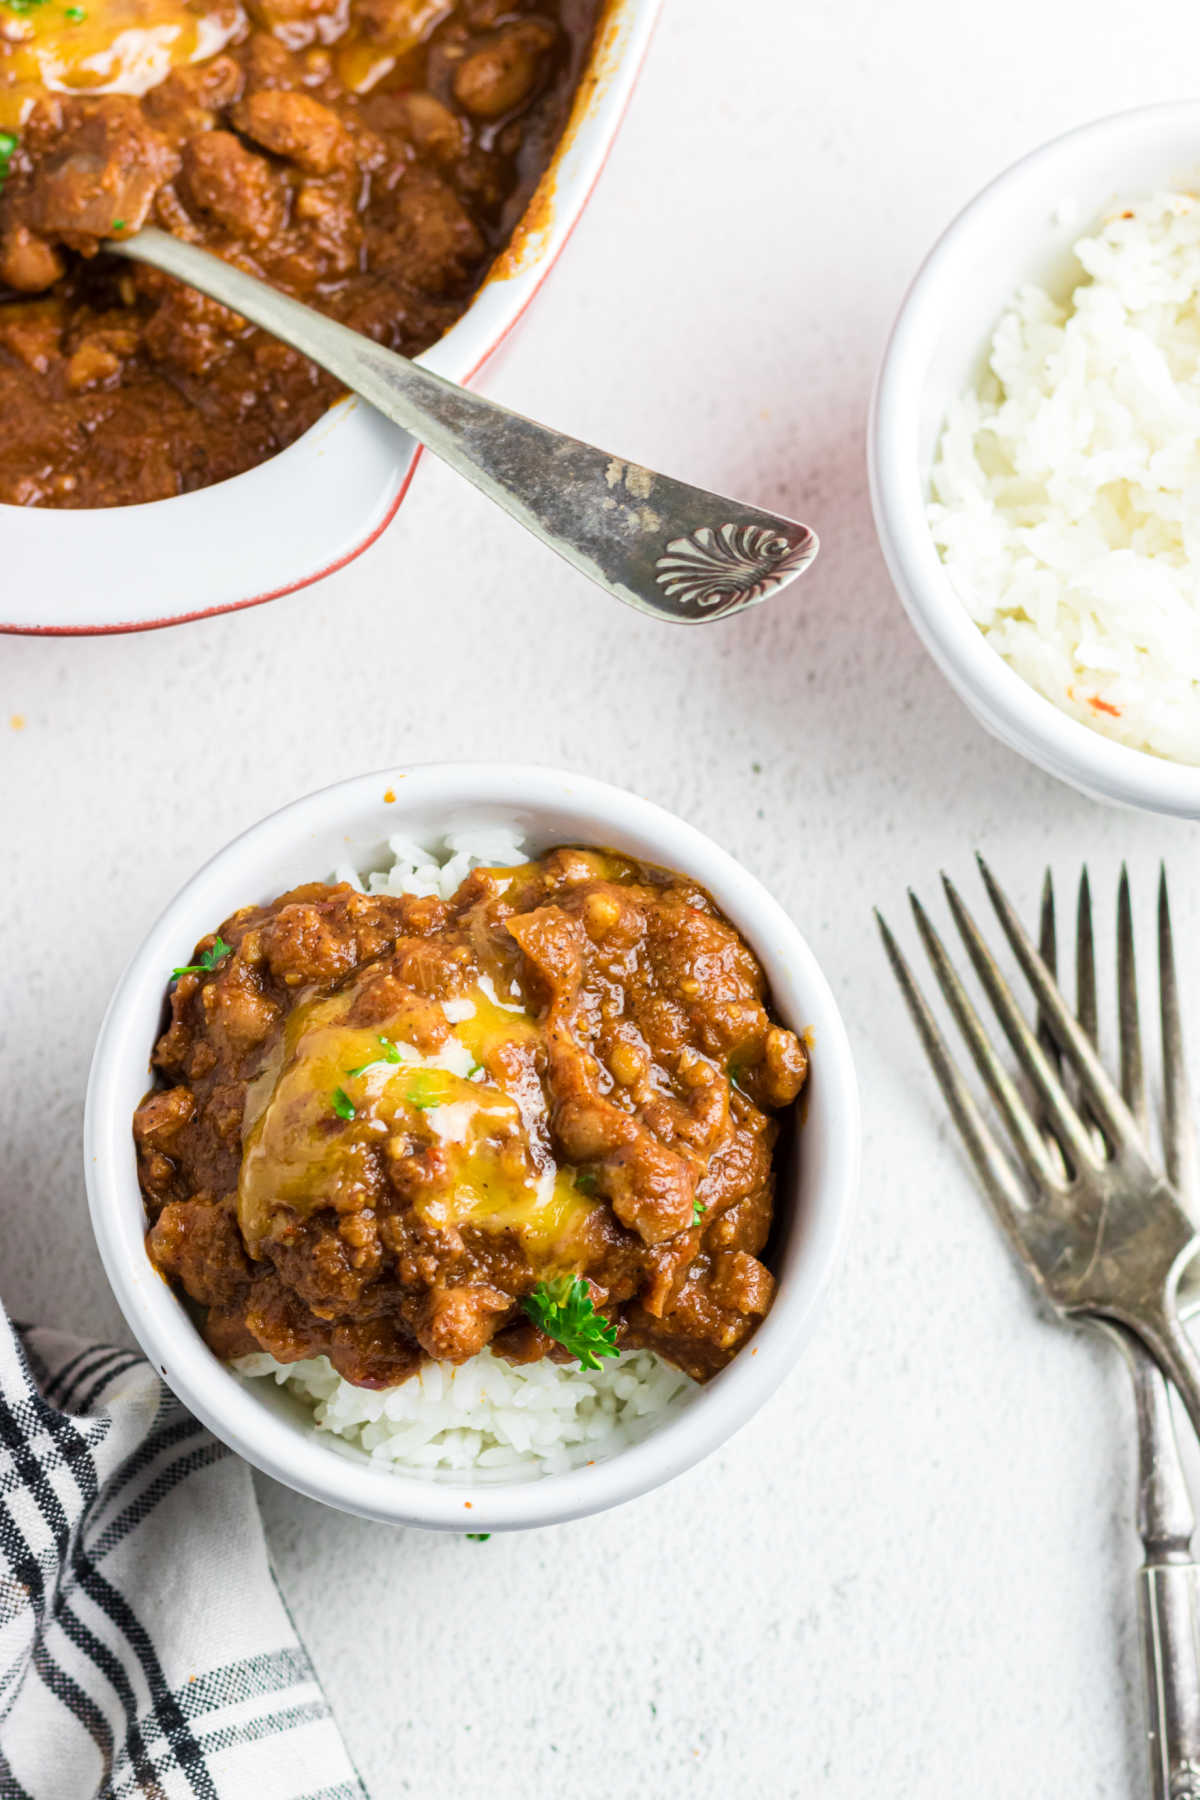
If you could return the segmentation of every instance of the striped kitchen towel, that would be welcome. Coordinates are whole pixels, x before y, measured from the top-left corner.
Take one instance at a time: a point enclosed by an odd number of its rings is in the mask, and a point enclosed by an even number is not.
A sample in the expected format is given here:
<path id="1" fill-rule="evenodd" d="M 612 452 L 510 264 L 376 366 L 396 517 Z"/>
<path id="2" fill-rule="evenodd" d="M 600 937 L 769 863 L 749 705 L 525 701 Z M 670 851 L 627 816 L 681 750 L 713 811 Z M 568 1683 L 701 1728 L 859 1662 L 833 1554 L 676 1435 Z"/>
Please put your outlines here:
<path id="1" fill-rule="evenodd" d="M 248 1468 L 188 1414 L 139 1355 L 41 1329 L 15 1329 L 0 1311 L 0 1798 L 16 1800 L 365 1800 L 365 1795 L 271 1575 Z"/>

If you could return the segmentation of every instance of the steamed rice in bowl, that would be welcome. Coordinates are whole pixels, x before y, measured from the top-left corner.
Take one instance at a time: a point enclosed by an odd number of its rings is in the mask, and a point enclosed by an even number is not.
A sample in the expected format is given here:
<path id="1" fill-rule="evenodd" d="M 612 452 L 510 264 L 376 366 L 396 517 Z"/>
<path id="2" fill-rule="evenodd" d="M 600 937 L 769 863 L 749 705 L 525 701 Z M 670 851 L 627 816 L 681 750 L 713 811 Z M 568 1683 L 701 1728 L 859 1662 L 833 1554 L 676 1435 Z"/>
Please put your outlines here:
<path id="1" fill-rule="evenodd" d="M 987 641 L 1025 680 L 1067 714 L 1122 744 L 1183 763 L 1200 764 L 1200 211 L 1192 195 L 1170 192 L 1116 208 L 1074 247 L 1085 277 L 1065 301 L 1032 284 L 1020 289 L 995 328 L 984 378 L 950 405 L 932 473 L 929 526 L 955 592 Z"/>
<path id="2" fill-rule="evenodd" d="M 486 1349 L 465 1364 L 427 1363 L 419 1374 L 389 1390 L 366 1390 L 339 1378 L 326 1357 L 283 1366 L 267 1355 L 247 1356 L 234 1365 L 244 1377 L 273 1379 L 311 1410 L 316 1429 L 341 1451 L 435 1481 L 505 1482 L 558 1474 L 614 1456 L 684 1409 L 698 1385 L 650 1351 L 629 1351 L 597 1372 L 546 1362 L 514 1367 Z"/>
<path id="3" fill-rule="evenodd" d="M 330 1447 L 354 1459 L 435 1481 L 474 1484 L 531 1480 L 603 1461 L 644 1438 L 669 1417 L 684 1411 L 701 1384 L 646 1344 L 636 1344 L 591 1368 L 553 1360 L 509 1361 L 485 1347 L 465 1360 L 426 1359 L 415 1373 L 391 1385 L 367 1385 L 342 1377 L 325 1354 L 281 1361 L 261 1350 L 235 1357 L 231 1364 L 253 1389 L 267 1380 L 286 1393 Z M 511 831 L 493 828 L 449 833 L 436 850 L 398 835 L 389 839 L 387 865 L 364 874 L 348 864 L 335 868 L 332 879 L 368 896 L 408 896 L 450 901 L 474 868 L 502 878 L 530 864 L 529 848 Z M 454 1034 L 435 1055 L 422 1055 L 411 1045 L 381 1037 L 390 1064 L 466 1078 L 473 1057 Z M 473 1013 L 471 1004 L 448 998 L 439 1003 L 455 1029 Z M 218 935 L 214 943 L 227 956 L 233 953 Z M 500 999 L 483 975 L 490 1002 Z M 608 853 L 561 852 L 601 859 Z M 693 1226 L 706 1208 L 697 1202 Z M 199 966 L 207 973 L 211 950 Z M 792 1036 L 773 1026 L 771 1036 Z M 690 884 L 693 897 L 708 897 Z"/>

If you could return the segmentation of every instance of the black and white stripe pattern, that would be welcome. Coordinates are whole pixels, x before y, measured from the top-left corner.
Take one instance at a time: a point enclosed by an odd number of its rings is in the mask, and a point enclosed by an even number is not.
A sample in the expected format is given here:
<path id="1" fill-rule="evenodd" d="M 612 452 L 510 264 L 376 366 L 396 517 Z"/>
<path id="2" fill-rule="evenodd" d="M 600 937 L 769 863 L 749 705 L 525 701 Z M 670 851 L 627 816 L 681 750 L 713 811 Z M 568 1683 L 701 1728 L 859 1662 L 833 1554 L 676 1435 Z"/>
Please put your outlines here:
<path id="1" fill-rule="evenodd" d="M 183 1409 L 140 1357 L 130 1351 L 82 1344 L 55 1331 L 15 1329 L 0 1311 L 0 1800 L 367 1800 L 272 1579 L 248 1470 Z"/>

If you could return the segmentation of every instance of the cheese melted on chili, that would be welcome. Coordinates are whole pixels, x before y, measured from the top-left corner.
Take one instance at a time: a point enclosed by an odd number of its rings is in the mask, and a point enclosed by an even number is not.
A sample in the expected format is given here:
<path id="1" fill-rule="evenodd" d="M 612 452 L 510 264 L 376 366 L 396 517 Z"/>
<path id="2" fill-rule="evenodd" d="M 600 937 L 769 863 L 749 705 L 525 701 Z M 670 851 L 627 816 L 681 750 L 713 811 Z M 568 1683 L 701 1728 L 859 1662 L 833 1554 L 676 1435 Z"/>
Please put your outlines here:
<path id="1" fill-rule="evenodd" d="M 531 1068 L 538 1026 L 522 1006 L 498 1002 L 487 976 L 464 996 L 441 1003 L 453 1034 L 437 1051 L 425 1056 L 406 1039 L 413 1007 L 401 1007 L 366 1027 L 349 1024 L 357 1002 L 354 986 L 297 1007 L 287 1019 L 280 1068 L 270 1067 L 247 1093 L 247 1136 L 238 1187 L 238 1221 L 247 1249 L 257 1255 L 281 1209 L 301 1218 L 331 1204 L 338 1210 L 353 1208 L 368 1191 L 364 1165 L 382 1142 L 441 1151 L 446 1179 L 414 1200 L 414 1213 L 433 1229 L 513 1233 L 534 1269 L 547 1276 L 573 1270 L 586 1255 L 587 1223 L 600 1206 L 577 1188 L 574 1172 L 555 1164 L 544 1093 Z M 487 1078 L 485 1065 L 502 1061 L 510 1072 L 508 1089 Z M 330 1104 L 335 1094 L 354 1111 L 346 1120 Z"/>
<path id="2" fill-rule="evenodd" d="M 25 11 L 10 13 L 0 2 L 0 129 L 18 133 L 38 99 L 51 95 L 144 94 L 164 80 L 172 68 L 200 62 L 218 54 L 245 25 L 245 15 L 236 0 L 201 11 L 181 0 L 81 0 L 73 6 L 58 0 L 39 0 Z"/>

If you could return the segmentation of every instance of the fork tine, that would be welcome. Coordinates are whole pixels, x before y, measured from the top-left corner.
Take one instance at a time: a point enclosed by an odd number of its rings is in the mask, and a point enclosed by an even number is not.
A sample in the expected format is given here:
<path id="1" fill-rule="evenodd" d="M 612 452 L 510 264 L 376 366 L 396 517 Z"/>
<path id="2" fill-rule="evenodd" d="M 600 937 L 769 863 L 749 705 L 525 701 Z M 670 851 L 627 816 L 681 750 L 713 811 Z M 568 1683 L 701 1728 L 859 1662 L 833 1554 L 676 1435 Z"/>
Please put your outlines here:
<path id="1" fill-rule="evenodd" d="M 1131 899 L 1127 868 L 1123 863 L 1119 882 L 1117 939 L 1119 1043 L 1121 1090 L 1142 1139 L 1148 1139 L 1149 1115 L 1141 1043 Z"/>
<path id="2" fill-rule="evenodd" d="M 1076 910 L 1076 986 L 1077 994 L 1076 1017 L 1094 1047 L 1099 1048 L 1099 1030 L 1094 930 L 1090 879 L 1085 865 L 1081 871 Z M 1103 1157 L 1108 1154 L 1102 1133 L 1084 1101 L 1079 1110 L 1091 1133 L 1097 1153 Z"/>
<path id="3" fill-rule="evenodd" d="M 1038 1127 L 988 1039 L 986 1029 L 959 978 L 938 935 L 917 897 L 910 892 L 909 896 L 916 923 L 939 984 L 969 1048 L 976 1065 L 1011 1136 L 1018 1153 L 1033 1179 L 1051 1188 L 1062 1186 L 1061 1171 L 1054 1165 Z"/>
<path id="4" fill-rule="evenodd" d="M 1112 1144 L 1130 1148 L 1141 1145 L 1136 1126 L 1119 1092 L 1104 1069 L 1085 1031 L 1077 1023 L 1010 904 L 981 856 L 976 857 L 989 896 L 1009 942 L 1060 1045 L 1077 1076 L 1090 1110 Z M 1068 1113 L 1077 1138 L 1082 1142 L 1081 1125 L 1075 1113 Z"/>
<path id="5" fill-rule="evenodd" d="M 969 912 L 950 879 L 943 874 L 943 885 L 957 926 L 973 964 L 1013 1050 L 1037 1094 L 1053 1132 L 1072 1166 L 1097 1166 L 1097 1159 L 1084 1125 L 1073 1108 L 1061 1084 L 1040 1047 Z M 1038 966 L 1044 976 L 1046 997 L 1066 1011 L 1056 986 L 1038 957 Z M 1051 1004 L 1044 1007 L 1051 1026 L 1056 1019 Z"/>
<path id="6" fill-rule="evenodd" d="M 1089 875 L 1085 865 L 1080 880 L 1077 905 L 1076 953 L 1077 1015 L 1081 1027 L 1094 1045 L 1098 1045 L 1098 1010 L 1092 906 Z"/>
<path id="7" fill-rule="evenodd" d="M 1189 1212 L 1196 1213 L 1200 1201 L 1196 1133 L 1183 1043 L 1165 866 L 1161 867 L 1158 901 L 1158 941 L 1164 1093 L 1164 1144 L 1168 1176 Z"/>
<path id="8" fill-rule="evenodd" d="M 1055 898 L 1051 869 L 1047 867 L 1044 875 L 1039 924 L 1039 952 L 1052 975 L 1057 976 L 1057 940 Z M 1042 1012 L 1039 1008 L 1037 1027 L 1038 1042 L 1055 1074 L 1061 1078 L 1061 1060 L 1057 1045 Z"/>
<path id="9" fill-rule="evenodd" d="M 1057 934 L 1055 896 L 1051 869 L 1047 867 L 1044 877 L 1039 928 L 1039 951 L 1050 972 L 1057 980 Z M 1055 1076 L 1062 1084 L 1063 1076 L 1060 1051 L 1040 1008 L 1037 1023 L 1037 1039 Z M 1059 1141 L 1054 1137 L 1046 1109 L 1041 1106 L 1039 1115 L 1049 1155 L 1057 1161 L 1061 1179 L 1065 1181 L 1071 1178 Z"/>
<path id="10" fill-rule="evenodd" d="M 895 939 L 878 908 L 874 913 L 887 955 L 941 1091 L 1001 1227 L 1024 1259 L 1026 1203 L 1018 1180 L 955 1065 L 940 1030 Z"/>

